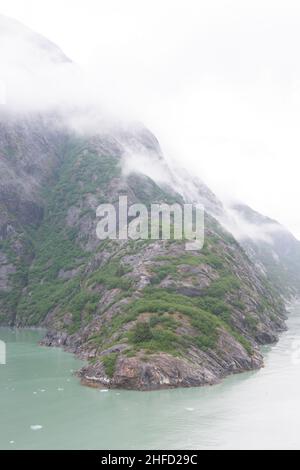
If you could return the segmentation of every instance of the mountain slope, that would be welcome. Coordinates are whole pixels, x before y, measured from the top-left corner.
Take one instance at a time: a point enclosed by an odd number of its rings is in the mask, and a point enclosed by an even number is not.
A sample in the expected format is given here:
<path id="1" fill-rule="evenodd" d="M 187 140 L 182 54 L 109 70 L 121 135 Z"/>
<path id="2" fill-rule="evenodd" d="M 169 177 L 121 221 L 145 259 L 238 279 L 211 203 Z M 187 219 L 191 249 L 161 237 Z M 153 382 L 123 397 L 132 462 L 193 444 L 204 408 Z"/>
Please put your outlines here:
<path id="1" fill-rule="evenodd" d="M 0 118 L 0 323 L 16 326 L 45 326 L 48 332 L 43 343 L 50 346 L 62 346 L 87 360 L 87 365 L 79 372 L 83 383 L 146 390 L 167 387 L 212 384 L 229 374 L 262 367 L 263 361 L 259 345 L 275 342 L 285 327 L 285 308 L 277 284 L 259 265 L 250 255 L 220 223 L 224 210 L 222 204 L 205 185 L 178 172 L 170 173 L 170 179 L 159 184 L 144 174 L 144 157 L 168 169 L 156 138 L 140 124 L 112 124 L 98 127 L 97 132 L 75 132 L 65 114 L 57 111 L 24 113 L 9 111 L 3 108 Z M 117 203 L 120 195 L 128 195 L 128 204 L 170 203 L 196 200 L 207 205 L 204 249 L 187 253 L 184 241 L 170 240 L 99 240 L 96 235 L 96 210 L 100 203 Z M 59 48 L 55 54 L 52 45 L 38 36 L 30 35 L 30 42 L 46 55 L 43 61 L 53 62 L 53 56 L 60 57 Z M 134 155 L 136 164 L 134 169 L 124 171 L 128 155 Z M 73 112 L 84 120 L 88 110 L 75 108 Z"/>
<path id="2" fill-rule="evenodd" d="M 277 222 L 267 217 L 260 214 L 244 204 L 237 204 L 230 208 L 230 213 L 231 219 L 235 220 L 237 232 L 237 237 L 250 258 L 265 275 L 274 286 L 285 298 L 290 298 L 299 295 L 300 285 L 300 242 L 284 227 Z M 240 227 L 244 227 L 242 236 L 238 234 Z M 236 229 L 232 228 L 234 233 Z"/>
<path id="3" fill-rule="evenodd" d="M 96 208 L 102 202 L 116 202 L 120 194 L 126 194 L 130 203 L 182 202 L 182 196 L 164 186 L 160 187 L 149 178 L 137 173 L 125 177 L 122 172 L 122 158 L 129 151 L 143 151 L 161 157 L 161 151 L 155 138 L 146 129 L 111 129 L 109 134 L 82 137 L 63 129 L 58 121 L 60 131 L 47 123 L 50 146 L 38 117 L 29 123 L 15 124 L 20 133 L 13 132 L 10 125 L 2 123 L 2 143 L 11 134 L 16 145 L 7 152 L 1 150 L 2 167 L 15 176 L 11 181 L 6 177 L 1 180 L 1 199 L 6 211 L 15 222 L 15 226 L 2 217 L 2 235 L 1 256 L 6 260 L 6 285 L 0 294 L 2 320 L 22 326 L 45 325 L 49 331 L 44 344 L 63 346 L 89 360 L 90 364 L 81 373 L 84 381 L 120 387 L 148 389 L 170 386 L 186 386 L 213 383 L 230 373 L 261 367 L 262 359 L 257 345 L 276 341 L 278 332 L 284 330 L 284 305 L 265 278 L 257 270 L 238 243 L 210 216 L 206 215 L 206 242 L 203 251 L 188 253 L 181 241 L 99 241 L 96 236 Z M 13 192 L 19 175 L 28 191 Z M 39 142 L 38 135 L 42 143 L 36 154 L 32 148 Z M 33 206 L 39 215 L 32 221 Z M 31 168 L 27 169 L 26 158 L 30 158 Z M 24 136 L 34 136 L 31 143 Z M 15 207 L 7 203 L 12 200 L 16 201 Z M 40 168 L 41 154 L 45 160 Z M 15 246 L 23 247 L 20 253 Z"/>
<path id="4" fill-rule="evenodd" d="M 16 20 L 0 14 L 0 25 L 1 53 L 1 59 L 5 58 L 11 62 L 19 66 L 26 57 L 22 57 L 17 49 L 19 48 L 23 51 L 25 47 L 30 47 L 32 48 L 31 52 L 33 56 L 38 57 L 38 60 L 47 61 L 58 63 L 71 62 L 62 51 L 57 46 L 47 39 L 35 32 Z M 25 62 L 24 63 L 23 62 L 25 68 L 26 66 Z M 16 56 L 18 60 L 16 63 Z"/>
<path id="5" fill-rule="evenodd" d="M 178 189 L 185 199 L 202 203 L 208 213 L 217 220 L 229 232 L 233 235 L 259 270 L 285 299 L 289 299 L 299 296 L 300 290 L 300 242 L 284 227 L 276 221 L 259 213 L 242 203 L 237 204 L 224 205 L 203 182 L 180 169 L 170 171 L 169 184 Z"/>

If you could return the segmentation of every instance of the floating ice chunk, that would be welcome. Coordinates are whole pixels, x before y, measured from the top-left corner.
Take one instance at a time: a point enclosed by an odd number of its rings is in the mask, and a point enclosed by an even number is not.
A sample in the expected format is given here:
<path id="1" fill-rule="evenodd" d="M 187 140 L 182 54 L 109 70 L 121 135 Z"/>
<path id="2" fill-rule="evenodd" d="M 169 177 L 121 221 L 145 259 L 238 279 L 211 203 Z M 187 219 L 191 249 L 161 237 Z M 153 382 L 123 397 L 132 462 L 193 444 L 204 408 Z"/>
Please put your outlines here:
<path id="1" fill-rule="evenodd" d="M 190 412 L 194 411 L 194 408 L 188 407 L 186 408 L 185 409 L 185 410 Z"/>
<path id="2" fill-rule="evenodd" d="M 44 427 L 40 425 L 31 425 L 30 428 L 32 431 L 37 431 L 42 429 Z"/>
<path id="3" fill-rule="evenodd" d="M 15 444 L 15 441 L 11 440 L 9 443 L 12 445 Z"/>
<path id="4" fill-rule="evenodd" d="M 45 393 L 47 391 L 44 389 L 40 389 L 40 390 L 41 393 Z"/>
<path id="5" fill-rule="evenodd" d="M 64 388 L 58 388 L 56 389 L 60 392 L 64 391 Z"/>

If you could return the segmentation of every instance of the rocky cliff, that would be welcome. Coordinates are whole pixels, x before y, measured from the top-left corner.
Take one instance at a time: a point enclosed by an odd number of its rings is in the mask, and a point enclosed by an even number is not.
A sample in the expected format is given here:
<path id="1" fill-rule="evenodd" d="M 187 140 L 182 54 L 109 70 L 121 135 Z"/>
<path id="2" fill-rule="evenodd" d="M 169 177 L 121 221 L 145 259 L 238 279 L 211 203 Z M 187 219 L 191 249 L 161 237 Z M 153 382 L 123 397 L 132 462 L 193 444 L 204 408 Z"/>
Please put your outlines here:
<path id="1" fill-rule="evenodd" d="M 277 291 L 287 298 L 299 295 L 300 277 L 299 278 L 300 255 L 300 243 L 288 230 L 276 221 L 260 214 L 243 204 L 236 204 L 230 209 L 242 223 L 246 221 L 250 228 L 249 233 L 244 235 L 240 241 L 248 255 L 260 270 L 266 275 Z M 259 237 L 251 237 L 251 227 L 255 227 L 257 232 L 262 235 Z"/>
<path id="2" fill-rule="evenodd" d="M 49 330 L 44 344 L 62 346 L 87 359 L 89 363 L 80 373 L 84 382 L 129 388 L 148 389 L 170 386 L 187 386 L 214 383 L 228 374 L 260 367 L 263 359 L 257 346 L 276 341 L 278 332 L 284 329 L 284 304 L 265 276 L 258 270 L 235 239 L 210 214 L 206 215 L 205 247 L 199 252 L 186 252 L 184 241 L 169 240 L 101 241 L 96 238 L 96 208 L 102 202 L 115 203 L 120 195 L 127 195 L 129 204 L 182 201 L 182 196 L 166 186 L 161 187 L 138 171 L 124 177 L 121 160 L 129 151 L 149 154 L 161 159 L 161 151 L 155 137 L 141 126 L 112 129 L 107 133 L 84 137 L 62 128 L 60 120 L 46 119 L 38 116 L 12 118 L 6 115 L 0 126 L 1 156 L 1 290 L 0 298 L 2 322 L 23 326 L 44 325 Z"/>
<path id="3" fill-rule="evenodd" d="M 142 165 L 124 174 L 124 161 L 129 154 L 164 163 L 162 152 L 156 138 L 141 125 L 113 125 L 89 134 L 75 132 L 64 120 L 60 113 L 13 113 L 3 108 L 0 120 L 0 323 L 20 326 L 45 326 L 48 332 L 43 343 L 49 346 L 61 346 L 86 359 L 87 364 L 79 373 L 83 382 L 95 386 L 107 386 L 147 390 L 167 387 L 196 386 L 215 383 L 227 375 L 261 367 L 264 362 L 258 346 L 275 342 L 284 328 L 285 308 L 278 282 L 272 277 L 265 258 L 256 250 L 256 258 L 222 224 L 223 206 L 205 185 L 187 176 L 170 175 L 169 183 L 159 184 L 143 174 Z M 120 195 L 127 195 L 129 204 L 141 202 L 146 205 L 157 202 L 182 202 L 195 197 L 207 207 L 204 248 L 200 251 L 186 252 L 184 240 L 99 240 L 96 235 L 96 209 L 100 203 L 116 203 Z M 295 289 L 299 274 L 295 264 Z M 296 242 L 290 254 L 299 247 Z"/>

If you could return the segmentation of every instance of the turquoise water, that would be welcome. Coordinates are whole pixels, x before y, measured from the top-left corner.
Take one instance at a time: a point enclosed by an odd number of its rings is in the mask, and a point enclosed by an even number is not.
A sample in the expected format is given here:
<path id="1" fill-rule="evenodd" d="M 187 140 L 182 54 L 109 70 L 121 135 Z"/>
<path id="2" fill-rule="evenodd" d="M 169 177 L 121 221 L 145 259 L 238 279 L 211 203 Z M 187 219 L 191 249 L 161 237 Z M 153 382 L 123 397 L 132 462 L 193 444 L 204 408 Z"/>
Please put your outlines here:
<path id="1" fill-rule="evenodd" d="M 298 430 L 300 419 L 300 352 L 300 304 L 293 307 L 289 320 L 289 331 L 283 334 L 278 344 L 265 350 L 265 368 L 259 371 L 231 377 L 218 386 L 202 388 L 169 390 L 156 392 L 102 391 L 81 386 L 71 372 L 81 367 L 81 362 L 59 349 L 42 348 L 37 344 L 43 333 L 38 331 L 0 329 L 0 339 L 7 343 L 7 365 L 0 365 L 0 449 L 156 449 L 164 449 L 277 448 L 291 449 L 300 447 L 300 434 Z"/>

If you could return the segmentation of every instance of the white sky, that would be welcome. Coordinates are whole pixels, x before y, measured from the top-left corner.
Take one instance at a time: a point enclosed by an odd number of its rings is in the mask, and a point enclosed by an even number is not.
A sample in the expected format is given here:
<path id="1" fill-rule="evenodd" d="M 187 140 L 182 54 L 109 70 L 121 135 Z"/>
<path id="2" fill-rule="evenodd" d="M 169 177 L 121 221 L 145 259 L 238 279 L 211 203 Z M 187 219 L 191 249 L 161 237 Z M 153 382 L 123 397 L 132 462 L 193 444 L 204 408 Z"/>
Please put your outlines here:
<path id="1" fill-rule="evenodd" d="M 219 0 L 36 0 L 0 0 L 0 13 L 14 17 L 58 44 L 70 58 L 92 71 L 99 77 L 99 93 L 118 101 L 128 108 L 128 114 L 144 122 L 158 137 L 166 154 L 180 161 L 191 172 L 200 176 L 221 196 L 241 199 L 259 211 L 277 219 L 287 226 L 300 238 L 300 170 L 300 5 L 298 1 L 254 0 L 225 1 Z"/>

